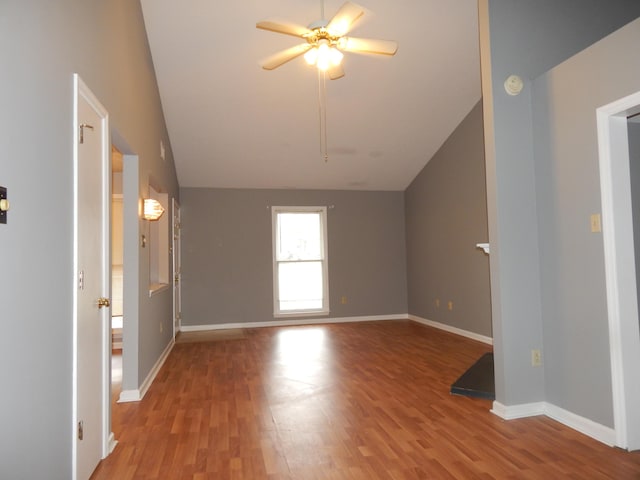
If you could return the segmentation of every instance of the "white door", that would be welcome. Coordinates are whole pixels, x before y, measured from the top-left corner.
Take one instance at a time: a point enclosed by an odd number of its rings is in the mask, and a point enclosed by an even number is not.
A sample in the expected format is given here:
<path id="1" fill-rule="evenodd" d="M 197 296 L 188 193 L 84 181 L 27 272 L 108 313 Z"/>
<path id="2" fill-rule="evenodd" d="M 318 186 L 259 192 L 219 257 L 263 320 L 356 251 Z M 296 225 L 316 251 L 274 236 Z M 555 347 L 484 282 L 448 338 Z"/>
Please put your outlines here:
<path id="1" fill-rule="evenodd" d="M 174 312 L 174 339 L 180 329 L 181 313 L 181 264 L 180 241 L 181 232 L 180 215 L 180 206 L 174 198 L 172 201 L 172 210 L 173 216 L 172 227 L 173 241 L 172 245 L 173 259 L 173 272 Z"/>
<path id="2" fill-rule="evenodd" d="M 108 330 L 109 322 L 110 257 L 109 248 L 110 169 L 107 113 L 76 74 L 74 78 L 75 97 L 74 170 L 75 176 L 74 217 L 74 317 L 73 446 L 74 480 L 87 480 L 99 462 L 107 453 L 108 410 L 109 406 Z"/>

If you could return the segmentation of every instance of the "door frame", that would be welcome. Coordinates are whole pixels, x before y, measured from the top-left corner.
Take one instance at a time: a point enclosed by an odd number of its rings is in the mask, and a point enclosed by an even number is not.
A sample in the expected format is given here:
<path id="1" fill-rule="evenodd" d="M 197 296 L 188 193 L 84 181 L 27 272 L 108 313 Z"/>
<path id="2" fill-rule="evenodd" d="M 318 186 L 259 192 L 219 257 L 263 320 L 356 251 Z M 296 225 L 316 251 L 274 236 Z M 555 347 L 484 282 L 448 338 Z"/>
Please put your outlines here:
<path id="1" fill-rule="evenodd" d="M 110 274 L 111 276 L 110 255 L 110 196 L 111 192 L 110 175 L 111 169 L 109 117 L 108 112 L 76 73 L 73 77 L 73 151 L 74 191 L 73 250 L 73 272 L 72 276 L 73 306 L 72 321 L 73 325 L 72 354 L 72 419 L 71 430 L 72 452 L 72 479 L 77 480 L 77 442 L 78 406 L 77 402 L 78 388 L 78 373 L 77 369 L 78 351 L 77 345 L 78 335 L 78 284 L 77 273 L 79 268 L 78 261 L 79 242 L 78 235 L 79 194 L 78 190 L 79 172 L 78 166 L 79 156 L 79 126 L 78 110 L 81 97 L 88 102 L 101 118 L 102 124 L 102 139 L 101 178 L 103 187 L 101 219 L 102 229 L 102 251 L 99 252 L 102 264 L 102 281 L 109 299 L 111 297 Z M 103 459 L 112 451 L 116 444 L 110 425 L 110 347 L 109 343 L 110 309 L 101 310 L 102 344 L 101 377 L 102 381 L 101 430 L 102 444 L 101 453 Z"/>
<path id="2" fill-rule="evenodd" d="M 172 243 L 171 247 L 172 251 L 173 295 L 173 337 L 175 338 L 181 328 L 181 250 L 181 231 L 180 206 L 176 199 L 172 197 Z"/>
<path id="3" fill-rule="evenodd" d="M 603 236 L 611 366 L 615 437 L 617 446 L 631 450 L 640 449 L 640 383 L 637 376 L 637 369 L 640 364 L 640 329 L 638 313 L 638 298 L 636 281 L 631 192 L 627 117 L 640 112 L 640 91 L 597 109 L 597 117 Z"/>

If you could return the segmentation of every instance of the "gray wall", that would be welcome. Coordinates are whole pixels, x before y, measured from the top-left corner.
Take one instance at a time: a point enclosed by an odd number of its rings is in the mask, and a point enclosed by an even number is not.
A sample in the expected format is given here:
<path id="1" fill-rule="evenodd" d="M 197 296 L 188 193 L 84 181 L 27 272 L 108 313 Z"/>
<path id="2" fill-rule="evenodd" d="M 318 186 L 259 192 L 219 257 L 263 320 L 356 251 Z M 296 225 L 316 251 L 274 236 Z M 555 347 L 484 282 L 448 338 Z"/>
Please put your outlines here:
<path id="1" fill-rule="evenodd" d="M 580 376 L 581 372 L 574 369 L 574 363 L 544 350 L 545 369 L 531 367 L 531 349 L 543 347 L 543 315 L 541 283 L 546 279 L 546 264 L 541 267 L 541 249 L 546 251 L 546 246 L 539 243 L 538 223 L 540 216 L 538 211 L 541 191 L 536 185 L 536 167 L 533 153 L 543 147 L 534 140 L 532 117 L 534 100 L 530 81 L 548 69 L 640 15 L 640 3 L 632 0 L 607 1 L 595 0 L 544 0 L 533 2 L 525 0 L 480 0 L 481 34 L 489 232 L 492 251 L 491 257 L 492 317 L 493 323 L 497 401 L 507 406 L 540 401 L 546 399 L 544 373 L 556 368 Z M 586 298 L 602 285 L 601 266 L 584 257 L 594 278 L 562 276 L 558 279 L 561 288 L 571 292 L 584 287 L 576 301 Z M 601 395 L 589 395 L 581 399 L 582 404 L 576 411 L 610 426 L 611 394 L 603 407 L 597 404 Z M 503 82 L 511 74 L 518 74 L 525 79 L 525 89 L 518 97 L 511 97 L 504 91 Z M 594 338 L 602 333 L 602 328 L 587 329 L 572 341 L 585 339 L 587 345 L 600 342 Z M 574 226 L 580 218 L 562 216 L 556 219 Z M 557 331 L 562 329 L 571 313 L 562 311 Z M 572 88 L 582 91 L 583 77 Z M 602 372 L 600 383 L 607 383 L 607 373 Z M 596 360 L 608 365 L 606 356 Z M 542 221 L 549 221 L 543 214 Z M 557 398 L 550 391 L 550 398 Z"/>
<path id="2" fill-rule="evenodd" d="M 109 111 L 112 126 L 119 132 L 119 146 L 140 155 L 138 195 L 146 193 L 143 188 L 152 173 L 171 195 L 177 195 L 177 184 L 139 4 L 126 0 L 99 1 L 71 0 L 5 0 L 0 3 L 0 61 L 4 73 L 0 77 L 0 128 L 3 138 L 0 160 L 0 185 L 8 188 L 12 207 L 7 225 L 0 225 L 0 262 L 3 274 L 0 278 L 0 321 L 4 334 L 0 342 L 0 380 L 3 392 L 0 411 L 0 477 L 15 480 L 46 479 L 67 480 L 71 477 L 72 419 L 73 199 L 73 88 L 73 73 L 77 72 Z M 143 355 L 153 357 L 169 340 L 159 335 L 151 299 L 134 289 L 134 294 L 140 296 L 140 309 L 135 312 L 141 325 L 156 324 L 155 331 L 141 331 L 140 342 L 146 346 Z M 167 147 L 168 159 L 164 163 L 157 157 L 161 138 Z M 136 218 L 131 236 L 138 240 L 143 223 Z M 140 257 L 137 269 L 149 268 L 147 262 Z M 170 310 L 160 313 L 161 321 L 170 316 Z"/>
<path id="3" fill-rule="evenodd" d="M 534 140 L 536 147 L 536 179 L 539 233 L 545 358 L 545 384 L 547 401 L 604 425 L 613 426 L 613 413 L 603 240 L 601 234 L 590 232 L 590 215 L 601 211 L 601 199 L 596 119 L 596 108 L 640 90 L 640 64 L 628 60 L 635 56 L 633 44 L 640 40 L 640 23 L 634 29 L 617 32 L 541 76 L 533 83 L 534 107 Z"/>
<path id="4" fill-rule="evenodd" d="M 629 121 L 628 126 L 629 144 L 630 150 L 629 154 L 631 183 L 632 202 L 633 224 L 635 257 L 636 277 L 636 284 L 639 290 L 638 294 L 639 310 L 640 312 L 640 117 L 636 117 L 633 121 Z"/>
<path id="5" fill-rule="evenodd" d="M 482 250 L 476 249 L 475 244 L 488 241 L 482 115 L 482 105 L 480 101 L 471 111 L 405 191 L 407 255 L 408 301 L 410 314 L 485 336 L 492 337 L 489 270 L 489 260 Z M 453 310 L 449 311 L 446 304 L 453 300 Z M 440 299 L 440 307 L 436 306 L 436 299 Z"/>
<path id="6" fill-rule="evenodd" d="M 181 192 L 182 236 L 182 263 L 183 325 L 207 325 L 249 322 L 273 321 L 273 299 L 271 206 L 314 205 L 328 205 L 328 238 L 330 318 L 407 314 L 404 221 L 404 204 L 402 192 L 310 191 L 182 188 Z M 342 295 L 347 297 L 347 304 L 340 303 Z"/>

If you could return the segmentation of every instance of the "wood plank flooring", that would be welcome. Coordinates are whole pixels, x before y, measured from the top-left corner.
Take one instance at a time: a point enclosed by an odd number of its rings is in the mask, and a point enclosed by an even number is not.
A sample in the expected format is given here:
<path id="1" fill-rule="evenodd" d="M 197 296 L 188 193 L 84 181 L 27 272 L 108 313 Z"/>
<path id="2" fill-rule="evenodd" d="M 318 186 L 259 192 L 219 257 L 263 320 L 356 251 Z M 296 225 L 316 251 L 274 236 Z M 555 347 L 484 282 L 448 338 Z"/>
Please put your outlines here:
<path id="1" fill-rule="evenodd" d="M 91 479 L 247 480 L 256 479 L 330 480 L 486 479 L 640 479 L 640 452 L 630 453 L 603 445 L 544 416 L 506 422 L 489 412 L 491 401 L 449 395 L 450 384 L 491 347 L 410 321 L 393 321 L 245 330 L 244 339 L 176 345 L 144 399 L 138 403 L 116 404 L 113 408 L 113 430 L 119 443 L 113 453 L 99 465 Z"/>

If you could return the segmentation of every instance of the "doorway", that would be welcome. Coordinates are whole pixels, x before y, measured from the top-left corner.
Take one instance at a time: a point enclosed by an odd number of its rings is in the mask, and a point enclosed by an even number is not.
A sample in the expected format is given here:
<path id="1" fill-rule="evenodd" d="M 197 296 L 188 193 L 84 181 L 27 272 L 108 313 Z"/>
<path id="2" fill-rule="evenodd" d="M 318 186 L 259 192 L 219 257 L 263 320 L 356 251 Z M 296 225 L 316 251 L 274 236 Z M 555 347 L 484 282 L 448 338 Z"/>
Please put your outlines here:
<path id="1" fill-rule="evenodd" d="M 111 216 L 111 278 L 112 282 L 111 307 L 111 402 L 113 403 L 121 391 L 122 379 L 122 361 L 124 314 L 123 300 L 124 270 L 123 266 L 124 260 L 123 184 L 123 154 L 119 149 L 112 145 L 111 156 L 111 175 L 112 179 Z"/>
<path id="2" fill-rule="evenodd" d="M 640 383 L 637 378 L 637 370 L 640 363 L 640 325 L 638 313 L 638 299 L 633 231 L 632 197 L 630 171 L 630 148 L 628 132 L 628 118 L 640 114 L 640 92 L 597 109 L 597 116 L 604 250 L 611 362 L 615 433 L 617 446 L 631 450 L 640 450 Z"/>

